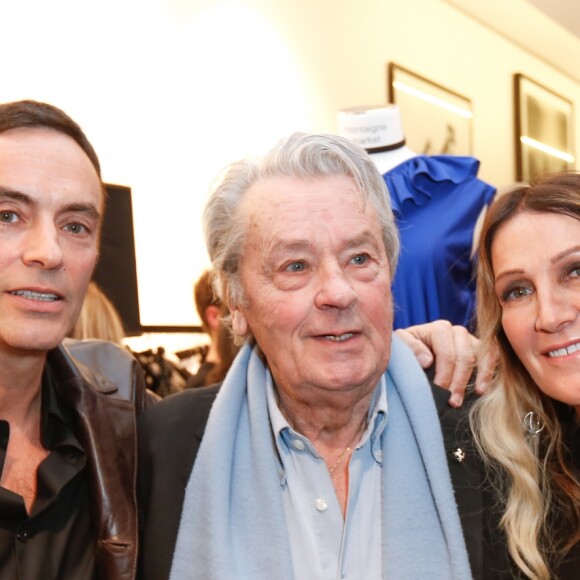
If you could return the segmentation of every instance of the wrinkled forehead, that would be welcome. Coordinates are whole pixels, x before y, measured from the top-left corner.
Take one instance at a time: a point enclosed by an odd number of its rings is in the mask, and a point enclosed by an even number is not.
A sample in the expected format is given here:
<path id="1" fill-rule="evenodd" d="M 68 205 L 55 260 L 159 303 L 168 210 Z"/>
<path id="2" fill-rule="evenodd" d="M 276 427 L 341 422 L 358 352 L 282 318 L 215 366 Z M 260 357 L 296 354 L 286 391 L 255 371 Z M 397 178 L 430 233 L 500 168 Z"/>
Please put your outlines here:
<path id="1" fill-rule="evenodd" d="M 248 190 L 241 209 L 241 219 L 245 222 L 246 232 L 246 240 L 258 243 L 274 243 L 277 239 L 290 240 L 324 240 L 328 243 L 330 234 L 337 241 L 350 236 L 359 237 L 365 232 L 367 237 L 376 237 L 382 245 L 382 233 L 377 214 L 372 204 L 367 204 L 352 179 L 342 175 L 313 179 L 274 178 L 258 182 Z"/>
<path id="2" fill-rule="evenodd" d="M 258 211 L 283 213 L 293 206 L 318 203 L 338 203 L 346 204 L 358 211 L 366 209 L 367 203 L 366 196 L 361 193 L 353 178 L 346 175 L 339 174 L 310 177 L 277 176 L 258 179 L 246 190 L 239 207 L 246 213 L 250 213 Z"/>

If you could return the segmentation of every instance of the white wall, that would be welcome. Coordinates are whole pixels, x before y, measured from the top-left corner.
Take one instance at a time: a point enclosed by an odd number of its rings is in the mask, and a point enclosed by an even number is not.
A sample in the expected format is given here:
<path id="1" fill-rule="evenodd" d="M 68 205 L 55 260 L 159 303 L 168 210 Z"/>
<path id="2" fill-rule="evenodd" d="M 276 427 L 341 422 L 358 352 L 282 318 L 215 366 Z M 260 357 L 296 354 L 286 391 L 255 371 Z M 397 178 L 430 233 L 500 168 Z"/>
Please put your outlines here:
<path id="1" fill-rule="evenodd" d="M 207 261 L 198 220 L 210 182 L 226 163 L 250 153 L 262 153 L 280 137 L 294 130 L 335 131 L 336 111 L 343 107 L 386 102 L 386 66 L 391 60 L 472 98 L 474 110 L 474 154 L 482 161 L 481 176 L 496 185 L 504 185 L 514 180 L 512 75 L 522 71 L 568 97 L 580 108 L 580 86 L 576 81 L 443 0 L 104 0 L 89 5 L 77 0 L 21 1 L 0 4 L 3 33 L 0 37 L 0 101 L 29 98 L 49 101 L 63 108 L 82 125 L 101 157 L 105 181 L 132 186 L 141 310 L 143 324 L 195 324 L 190 287 Z"/>

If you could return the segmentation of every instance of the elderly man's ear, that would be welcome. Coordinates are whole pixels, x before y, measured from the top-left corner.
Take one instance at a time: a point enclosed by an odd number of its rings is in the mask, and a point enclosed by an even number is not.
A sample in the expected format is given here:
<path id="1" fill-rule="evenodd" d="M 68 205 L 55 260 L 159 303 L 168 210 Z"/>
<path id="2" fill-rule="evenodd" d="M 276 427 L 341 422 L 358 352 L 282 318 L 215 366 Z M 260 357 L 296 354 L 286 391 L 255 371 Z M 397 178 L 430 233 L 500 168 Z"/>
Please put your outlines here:
<path id="1" fill-rule="evenodd" d="M 232 328 L 234 335 L 241 337 L 247 336 L 248 329 L 248 325 L 245 317 L 238 308 L 232 310 Z"/>

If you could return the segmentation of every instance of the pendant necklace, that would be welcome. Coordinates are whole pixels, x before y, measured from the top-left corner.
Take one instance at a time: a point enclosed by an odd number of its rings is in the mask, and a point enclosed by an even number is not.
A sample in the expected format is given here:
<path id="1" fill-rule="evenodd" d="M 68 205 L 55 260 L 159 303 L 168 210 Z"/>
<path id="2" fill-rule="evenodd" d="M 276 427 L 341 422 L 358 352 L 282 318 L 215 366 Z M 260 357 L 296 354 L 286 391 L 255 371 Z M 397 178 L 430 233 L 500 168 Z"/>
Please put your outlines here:
<path id="1" fill-rule="evenodd" d="M 361 431 L 361 427 L 364 426 L 363 431 L 367 424 L 367 417 L 365 417 L 359 428 L 355 434 L 353 438 L 349 444 L 340 455 L 333 465 L 328 469 L 328 473 L 332 476 L 333 473 L 336 468 L 343 460 L 346 455 L 351 451 L 351 447 Z"/>

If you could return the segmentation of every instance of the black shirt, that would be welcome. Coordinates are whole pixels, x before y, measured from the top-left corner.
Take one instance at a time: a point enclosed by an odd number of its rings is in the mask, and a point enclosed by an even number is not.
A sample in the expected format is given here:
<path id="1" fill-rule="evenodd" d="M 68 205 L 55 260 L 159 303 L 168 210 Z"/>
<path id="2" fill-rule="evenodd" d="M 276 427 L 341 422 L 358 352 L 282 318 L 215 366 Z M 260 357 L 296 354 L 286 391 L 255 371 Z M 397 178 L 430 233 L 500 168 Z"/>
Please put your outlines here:
<path id="1" fill-rule="evenodd" d="M 85 472 L 86 455 L 74 434 L 72 420 L 52 387 L 50 378 L 45 376 L 43 380 L 41 410 L 41 443 L 51 453 L 40 463 L 37 474 L 37 493 L 30 515 L 26 510 L 23 497 L 0 486 L 0 580 L 32 580 L 41 579 L 90 580 L 95 577 L 95 533 L 92 526 Z M 7 421 L 0 421 L 0 474 L 3 469 L 10 433 L 10 427 Z"/>

